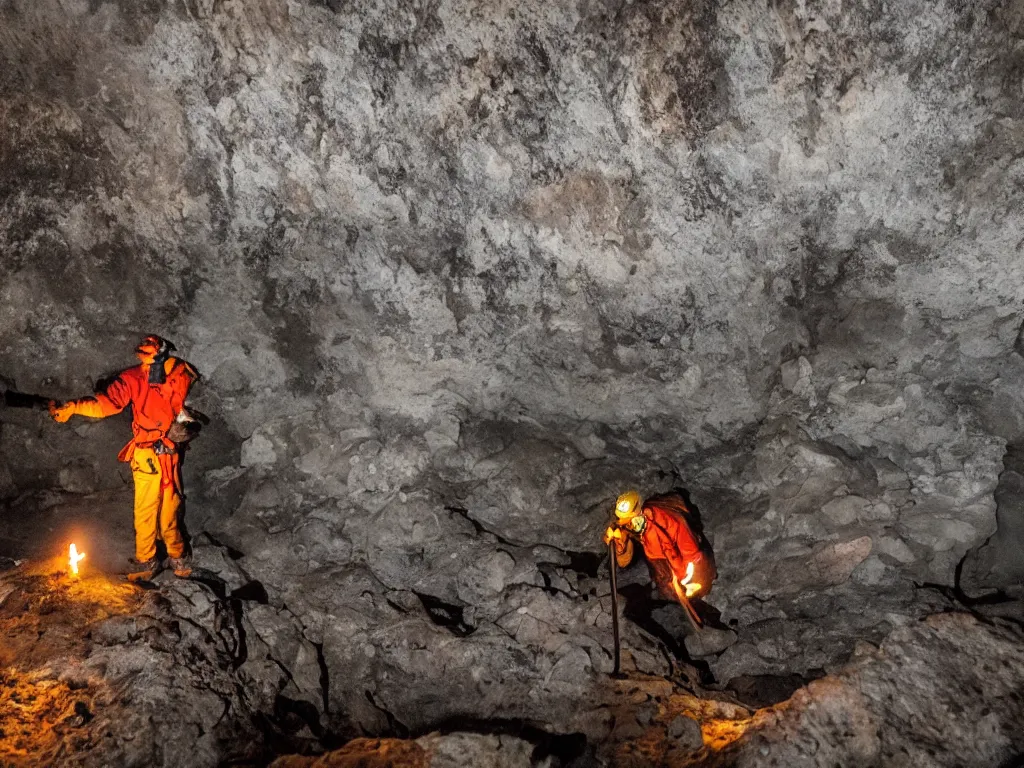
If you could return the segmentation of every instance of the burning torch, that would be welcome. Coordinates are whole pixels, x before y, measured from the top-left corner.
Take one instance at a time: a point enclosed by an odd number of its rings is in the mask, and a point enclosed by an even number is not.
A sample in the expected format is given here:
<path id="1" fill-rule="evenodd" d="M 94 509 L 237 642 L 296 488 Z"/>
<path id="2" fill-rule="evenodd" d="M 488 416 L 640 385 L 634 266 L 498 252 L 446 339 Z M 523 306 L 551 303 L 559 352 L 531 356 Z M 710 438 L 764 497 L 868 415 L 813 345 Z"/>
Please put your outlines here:
<path id="1" fill-rule="evenodd" d="M 702 587 L 701 583 L 693 581 L 694 569 L 694 564 L 691 560 L 687 565 L 686 571 L 682 581 L 675 575 L 673 575 L 672 585 L 679 601 L 686 611 L 687 616 L 695 630 L 699 631 L 703 626 L 703 622 L 688 599 L 699 592 Z"/>

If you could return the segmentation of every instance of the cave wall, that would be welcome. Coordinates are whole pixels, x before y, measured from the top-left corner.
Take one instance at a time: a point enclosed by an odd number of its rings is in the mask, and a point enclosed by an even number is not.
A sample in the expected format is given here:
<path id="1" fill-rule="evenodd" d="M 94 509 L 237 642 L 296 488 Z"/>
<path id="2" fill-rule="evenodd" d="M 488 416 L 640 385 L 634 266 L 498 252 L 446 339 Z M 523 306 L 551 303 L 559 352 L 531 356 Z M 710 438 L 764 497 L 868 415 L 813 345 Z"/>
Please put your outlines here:
<path id="1" fill-rule="evenodd" d="M 209 396 L 234 436 L 261 434 L 276 445 L 273 460 L 295 459 L 295 427 L 314 406 L 317 424 L 335 431 L 367 409 L 425 421 L 455 407 L 636 438 L 683 456 L 731 437 L 764 416 L 781 364 L 805 354 L 820 381 L 874 369 L 925 376 L 987 416 L 991 432 L 1016 441 L 1022 426 L 1014 379 L 1020 294 L 1019 101 L 1013 46 L 1020 23 L 1015 5 L 866 4 L 750 4 L 558 3 L 535 9 L 514 4 L 230 3 L 8 2 L 3 3 L 3 205 L 4 377 L 21 388 L 71 395 L 130 359 L 128 345 L 140 331 L 164 331 L 209 376 Z"/>
<path id="2" fill-rule="evenodd" d="M 562 706 L 557 683 L 607 667 L 606 615 L 581 602 L 597 582 L 572 557 L 597 550 L 609 499 L 627 483 L 650 489 L 689 484 L 719 552 L 721 576 L 714 600 L 739 633 L 713 663 L 717 677 L 827 668 L 848 651 L 856 632 L 875 639 L 932 606 L 917 585 L 952 582 L 961 560 L 995 533 L 1004 450 L 1023 441 L 1021 152 L 1020 3 L 557 3 L 0 0 L 0 376 L 5 386 L 60 397 L 84 394 L 130 360 L 135 338 L 150 331 L 167 335 L 206 376 L 195 403 L 215 419 L 189 459 L 199 523 L 244 554 L 244 568 L 296 611 L 335 674 L 377 685 L 375 702 L 338 700 L 367 731 L 385 729 L 384 711 L 412 720 L 424 710 L 377 674 L 424 674 L 423 660 L 396 641 L 369 665 L 352 648 L 371 647 L 379 625 L 409 626 L 407 643 L 445 648 L 451 633 L 424 617 L 421 594 L 462 610 L 474 631 L 462 658 L 430 671 L 445 702 L 474 701 L 467 669 L 499 682 L 503 663 L 522 670 L 522 697 Z M 56 485 L 75 493 L 124 484 L 112 457 L 127 435 L 125 421 L 58 428 L 38 413 L 5 411 L 0 430 L 0 493 Z M 1009 497 L 999 507 L 1012 521 L 966 568 L 976 585 L 1018 579 L 1006 564 L 1019 535 Z M 505 619 L 528 604 L 528 613 L 573 630 L 574 642 L 556 642 Z M 638 665 L 663 673 L 656 651 L 636 636 Z"/>

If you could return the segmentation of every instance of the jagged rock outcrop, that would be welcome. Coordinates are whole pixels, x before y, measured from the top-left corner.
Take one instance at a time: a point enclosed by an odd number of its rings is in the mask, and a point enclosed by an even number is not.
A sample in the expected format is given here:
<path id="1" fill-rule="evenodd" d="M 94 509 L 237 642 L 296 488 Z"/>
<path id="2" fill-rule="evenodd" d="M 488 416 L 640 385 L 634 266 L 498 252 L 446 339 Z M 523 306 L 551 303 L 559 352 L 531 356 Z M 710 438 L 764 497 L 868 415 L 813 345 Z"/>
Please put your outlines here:
<path id="1" fill-rule="evenodd" d="M 894 631 L 878 648 L 860 647 L 851 664 L 837 675 L 810 683 L 783 705 L 758 712 L 745 725 L 745 736 L 704 765 L 753 766 L 977 766 L 1017 764 L 1024 749 L 1024 738 L 1017 724 L 1024 713 L 1021 691 L 1024 684 L 1021 626 L 1002 622 L 992 625 L 966 613 L 936 615 Z"/>
<path id="2" fill-rule="evenodd" d="M 257 685 L 242 689 L 236 676 L 255 663 L 246 657 L 258 636 L 248 637 L 231 605 L 197 582 L 164 580 L 158 590 L 147 591 L 103 576 L 69 579 L 65 564 L 58 561 L 17 568 L 0 574 L 0 623 L 4 639 L 0 654 L 4 689 L 0 704 L 0 760 L 9 765 L 144 766 L 216 766 L 228 759 L 257 760 L 267 749 L 258 722 L 273 730 L 268 717 L 274 710 L 256 695 Z M 262 669 L 265 687 L 283 689 L 283 671 Z"/>
<path id="3" fill-rule="evenodd" d="M 1001 765 L 1024 749 L 1019 732 L 1024 665 L 1020 603 L 991 603 L 904 623 L 875 647 L 860 641 L 852 662 L 797 691 L 783 704 L 755 710 L 702 687 L 692 671 L 668 669 L 650 652 L 651 675 L 638 669 L 653 639 L 637 630 L 627 630 L 626 676 L 615 680 L 586 619 L 573 613 L 572 589 L 586 589 L 584 575 L 562 598 L 559 588 L 543 591 L 497 620 L 478 612 L 470 625 L 463 609 L 425 594 L 386 589 L 366 570 L 360 594 L 351 591 L 351 574 L 339 580 L 339 595 L 356 595 L 346 606 L 309 587 L 285 595 L 295 608 L 281 605 L 247 574 L 238 553 L 200 538 L 195 544 L 196 566 L 192 580 L 177 580 L 168 573 L 138 587 L 89 571 L 81 578 L 69 578 L 61 561 L 15 567 L 0 574 L 0 630 L 3 634 L 0 758 L 15 765 L 176 765 L 263 764 L 275 753 L 321 751 L 360 733 L 392 733 L 413 739 L 358 739 L 320 757 L 281 757 L 276 766 L 419 765 L 616 765 Z M 515 605 L 521 589 L 494 600 Z M 593 599 L 598 615 L 605 600 Z"/>

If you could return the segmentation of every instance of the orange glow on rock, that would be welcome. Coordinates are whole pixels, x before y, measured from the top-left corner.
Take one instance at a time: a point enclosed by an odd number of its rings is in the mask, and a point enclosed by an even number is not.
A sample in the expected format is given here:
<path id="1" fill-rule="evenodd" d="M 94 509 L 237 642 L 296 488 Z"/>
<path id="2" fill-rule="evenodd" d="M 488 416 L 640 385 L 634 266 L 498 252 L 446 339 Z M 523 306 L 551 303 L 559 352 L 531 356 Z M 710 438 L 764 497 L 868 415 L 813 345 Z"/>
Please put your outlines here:
<path id="1" fill-rule="evenodd" d="M 78 552 L 75 544 L 71 542 L 69 549 L 69 570 L 71 575 L 75 576 L 79 576 L 79 570 L 78 563 L 85 558 L 86 554 Z"/>
<path id="2" fill-rule="evenodd" d="M 713 719 L 704 721 L 701 726 L 704 744 L 713 751 L 720 751 L 740 738 L 750 727 L 753 721 L 751 718 L 737 720 L 719 719 Z"/>

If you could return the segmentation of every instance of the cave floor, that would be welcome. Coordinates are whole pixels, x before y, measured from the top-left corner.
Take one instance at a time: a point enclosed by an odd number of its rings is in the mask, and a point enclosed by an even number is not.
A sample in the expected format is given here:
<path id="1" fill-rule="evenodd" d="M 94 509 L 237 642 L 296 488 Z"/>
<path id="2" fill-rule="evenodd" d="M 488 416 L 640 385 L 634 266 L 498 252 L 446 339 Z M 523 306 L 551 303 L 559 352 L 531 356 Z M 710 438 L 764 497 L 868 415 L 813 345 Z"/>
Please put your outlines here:
<path id="1" fill-rule="evenodd" d="M 679 661 L 670 675 L 644 673 L 627 647 L 622 678 L 591 674 L 562 684 L 580 695 L 571 729 L 543 720 L 459 717 L 414 731 L 388 725 L 375 737 L 331 730 L 324 649 L 303 639 L 308 631 L 243 573 L 246 554 L 228 549 L 202 534 L 195 538 L 196 578 L 180 580 L 164 572 L 151 583 L 129 584 L 116 575 L 131 550 L 130 495 L 119 492 L 80 498 L 43 495 L 23 498 L 18 513 L 5 516 L 3 556 L 26 562 L 0 571 L 0 765 L 274 765 L 280 768 L 331 766 L 556 766 L 965 765 L 1007 765 L 1007 757 L 1024 753 L 1019 723 L 1024 715 L 1024 636 L 1020 603 L 1006 600 L 936 615 L 897 628 L 878 645 L 859 643 L 851 663 L 817 680 L 794 679 L 765 707 L 744 706 L 730 694 L 701 689 L 699 672 Z M 79 578 L 68 576 L 64 548 L 71 536 L 90 554 Z M 465 641 L 448 628 L 435 627 L 451 650 Z M 170 743 L 194 743 L 187 755 L 167 754 Z M 347 652 L 343 638 L 323 638 L 334 653 Z M 302 698 L 311 685 L 322 698 Z M 347 683 L 333 678 L 331 691 Z"/>

